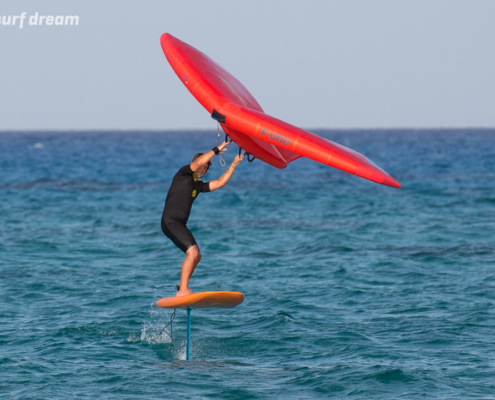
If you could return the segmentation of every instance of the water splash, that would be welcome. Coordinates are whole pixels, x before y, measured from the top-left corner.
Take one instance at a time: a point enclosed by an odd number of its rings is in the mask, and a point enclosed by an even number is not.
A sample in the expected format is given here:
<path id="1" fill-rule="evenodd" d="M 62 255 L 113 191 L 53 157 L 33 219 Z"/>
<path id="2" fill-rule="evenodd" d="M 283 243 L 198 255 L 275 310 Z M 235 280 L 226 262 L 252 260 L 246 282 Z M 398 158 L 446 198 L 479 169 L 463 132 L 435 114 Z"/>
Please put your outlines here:
<path id="1" fill-rule="evenodd" d="M 175 358 L 179 359 L 177 360 L 185 361 L 186 359 L 186 348 L 185 344 L 179 348 L 175 353 Z"/>
<path id="2" fill-rule="evenodd" d="M 157 322 L 143 323 L 141 334 L 141 341 L 150 344 L 157 344 L 170 343 L 173 341 L 170 337 L 163 329 L 167 323 L 161 320 L 155 321 Z"/>

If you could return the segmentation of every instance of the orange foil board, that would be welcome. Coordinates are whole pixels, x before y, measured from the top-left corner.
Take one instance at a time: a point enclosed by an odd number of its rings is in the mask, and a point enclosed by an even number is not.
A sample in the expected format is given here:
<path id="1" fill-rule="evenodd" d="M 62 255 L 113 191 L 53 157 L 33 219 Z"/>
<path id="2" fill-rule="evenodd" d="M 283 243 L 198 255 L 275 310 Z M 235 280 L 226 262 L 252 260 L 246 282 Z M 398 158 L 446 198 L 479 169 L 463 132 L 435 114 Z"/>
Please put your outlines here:
<path id="1" fill-rule="evenodd" d="M 203 308 L 232 308 L 242 303 L 244 299 L 244 295 L 240 292 L 220 291 L 213 291 L 209 292 L 201 292 L 179 297 L 168 297 L 160 299 L 156 303 L 157 307 L 165 308 L 169 309 L 184 308 L 198 309 Z"/>
<path id="2" fill-rule="evenodd" d="M 277 168 L 286 168 L 287 164 L 301 157 L 305 157 L 383 185 L 400 188 L 400 184 L 386 172 L 364 156 L 348 148 L 275 118 L 265 113 L 251 93 L 231 74 L 205 54 L 165 32 L 161 37 L 161 45 L 167 59 L 175 72 L 185 86 L 210 114 L 215 111 L 225 117 L 225 122 L 221 122 L 222 128 L 240 147 L 253 156 Z"/>

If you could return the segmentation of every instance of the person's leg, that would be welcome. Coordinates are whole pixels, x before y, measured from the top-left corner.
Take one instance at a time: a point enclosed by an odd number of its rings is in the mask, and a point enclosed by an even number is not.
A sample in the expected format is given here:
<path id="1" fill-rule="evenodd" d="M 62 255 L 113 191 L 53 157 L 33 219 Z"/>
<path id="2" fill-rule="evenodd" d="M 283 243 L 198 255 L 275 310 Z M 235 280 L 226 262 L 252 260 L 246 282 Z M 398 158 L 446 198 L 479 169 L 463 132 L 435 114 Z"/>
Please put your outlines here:
<path id="1" fill-rule="evenodd" d="M 201 255 L 193 235 L 186 226 L 187 225 L 178 222 L 166 223 L 162 222 L 162 231 L 168 238 L 172 240 L 174 244 L 182 250 L 186 255 L 181 267 L 181 278 L 179 286 L 180 288 L 177 292 L 176 296 L 182 296 L 194 293 L 188 288 L 188 282 L 201 258 Z"/>
<path id="2" fill-rule="evenodd" d="M 187 249 L 185 258 L 182 264 L 181 271 L 181 277 L 179 285 L 180 289 L 175 296 L 181 296 L 190 294 L 194 294 L 188 287 L 188 283 L 196 267 L 201 259 L 201 254 L 199 250 L 197 245 L 193 245 Z"/>

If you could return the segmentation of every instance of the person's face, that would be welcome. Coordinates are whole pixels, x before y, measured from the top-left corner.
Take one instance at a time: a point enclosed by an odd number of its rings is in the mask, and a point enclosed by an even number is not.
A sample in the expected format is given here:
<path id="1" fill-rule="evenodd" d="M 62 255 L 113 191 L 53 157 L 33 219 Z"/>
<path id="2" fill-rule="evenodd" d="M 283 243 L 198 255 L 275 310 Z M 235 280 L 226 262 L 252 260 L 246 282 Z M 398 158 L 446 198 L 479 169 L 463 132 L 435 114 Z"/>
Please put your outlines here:
<path id="1" fill-rule="evenodd" d="M 206 164 L 202 166 L 197 170 L 195 171 L 195 175 L 199 178 L 201 178 L 205 175 L 209 168 L 209 166 L 210 165 Z"/>

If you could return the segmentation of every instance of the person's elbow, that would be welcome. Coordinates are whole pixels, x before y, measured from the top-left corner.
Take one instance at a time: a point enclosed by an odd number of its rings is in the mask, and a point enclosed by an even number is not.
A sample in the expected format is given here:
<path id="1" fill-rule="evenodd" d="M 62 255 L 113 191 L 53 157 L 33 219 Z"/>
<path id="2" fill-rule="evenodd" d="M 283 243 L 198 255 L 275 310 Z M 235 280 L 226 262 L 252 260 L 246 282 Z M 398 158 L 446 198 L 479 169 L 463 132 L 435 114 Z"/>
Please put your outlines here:
<path id="1" fill-rule="evenodd" d="M 191 170 L 194 172 L 195 172 L 202 166 L 198 163 L 197 159 L 196 161 L 193 161 L 190 165 Z"/>

